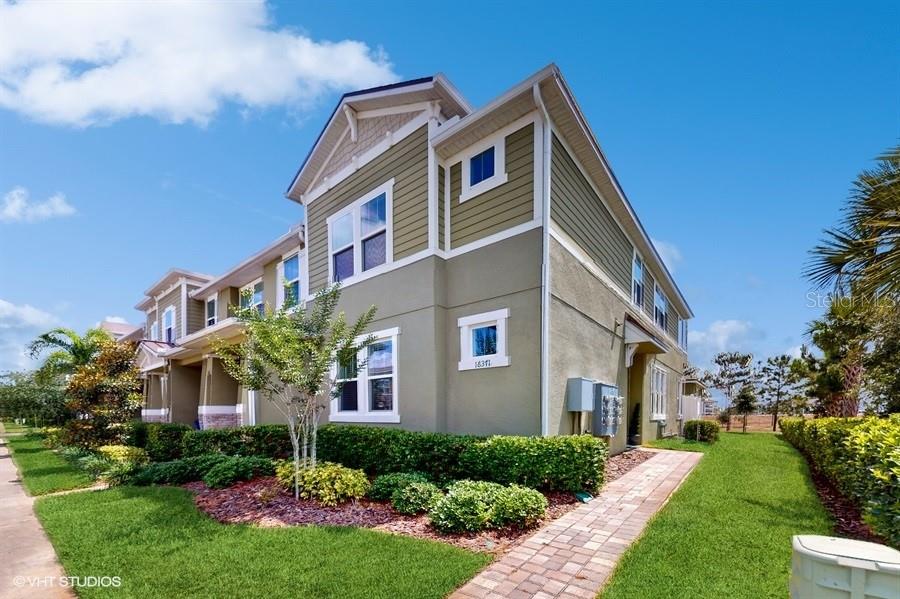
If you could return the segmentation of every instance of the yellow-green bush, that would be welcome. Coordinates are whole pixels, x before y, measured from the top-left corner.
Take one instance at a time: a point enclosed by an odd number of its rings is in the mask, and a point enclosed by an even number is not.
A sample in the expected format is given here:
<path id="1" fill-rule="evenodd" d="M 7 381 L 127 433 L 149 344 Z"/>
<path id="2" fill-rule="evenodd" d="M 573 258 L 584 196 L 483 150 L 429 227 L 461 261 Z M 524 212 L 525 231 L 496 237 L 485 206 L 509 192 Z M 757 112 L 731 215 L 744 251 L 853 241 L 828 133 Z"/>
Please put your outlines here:
<path id="1" fill-rule="evenodd" d="M 115 462 L 123 462 L 137 464 L 143 464 L 149 461 L 148 454 L 146 450 L 136 447 L 121 445 L 105 445 L 98 448 L 97 452 L 106 459 Z"/>
<path id="2" fill-rule="evenodd" d="M 813 466 L 825 475 L 846 495 L 856 501 L 863 511 L 864 517 L 872 529 L 895 546 L 900 546 L 900 413 L 886 418 L 826 418 L 811 420 L 790 417 L 779 421 L 784 438 L 808 456 Z"/>
<path id="3" fill-rule="evenodd" d="M 336 506 L 341 503 L 363 497 L 369 489 L 369 482 L 364 472 L 360 470 L 348 468 L 339 464 L 320 461 L 316 467 L 301 468 L 298 478 L 301 498 L 315 500 L 325 506 Z M 276 466 L 276 476 L 281 484 L 288 488 L 293 490 L 294 480 L 294 464 L 290 461 L 279 461 Z"/>
<path id="4" fill-rule="evenodd" d="M 60 437 L 63 430 L 59 427 L 46 427 L 41 431 L 44 436 L 43 443 L 45 447 L 53 449 L 60 446 Z"/>

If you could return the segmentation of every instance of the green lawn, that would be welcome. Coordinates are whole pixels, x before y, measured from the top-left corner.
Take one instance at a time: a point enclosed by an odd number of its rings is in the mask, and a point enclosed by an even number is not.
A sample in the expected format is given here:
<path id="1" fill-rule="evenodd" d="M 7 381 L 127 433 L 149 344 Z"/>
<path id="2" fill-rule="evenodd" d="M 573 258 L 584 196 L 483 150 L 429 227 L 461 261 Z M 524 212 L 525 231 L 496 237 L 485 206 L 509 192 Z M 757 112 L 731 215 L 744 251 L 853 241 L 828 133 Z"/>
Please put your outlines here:
<path id="1" fill-rule="evenodd" d="M 69 576 L 121 576 L 122 586 L 117 589 L 80 589 L 81 597 L 204 597 L 405 598 L 440 598 L 456 588 L 486 565 L 491 558 L 442 544 L 361 529 L 325 527 L 260 528 L 243 525 L 222 525 L 201 514 L 194 506 L 191 495 L 182 489 L 169 487 L 121 487 L 112 490 L 39 499 L 35 508 Z"/>
<path id="2" fill-rule="evenodd" d="M 67 490 L 89 486 L 94 483 L 89 476 L 68 462 L 56 453 L 42 445 L 42 437 L 35 435 L 27 435 L 18 437 L 8 437 L 6 441 L 20 472 L 25 487 L 30 495 L 42 495 L 56 491 Z"/>
<path id="3" fill-rule="evenodd" d="M 670 437 L 647 442 L 646 446 L 654 448 L 686 451 L 707 452 L 712 446 L 707 443 L 688 440 L 678 437 Z"/>
<path id="4" fill-rule="evenodd" d="M 4 421 L 0 424 L 4 432 L 11 433 L 19 433 L 28 432 L 30 429 L 30 427 L 26 425 L 21 425 L 14 422 L 10 420 L 11 421 Z"/>
<path id="5" fill-rule="evenodd" d="M 785 598 L 788 594 L 791 553 L 791 536 L 795 534 L 831 534 L 832 521 L 821 505 L 810 481 L 805 460 L 778 435 L 723 433 L 718 443 L 710 447 L 694 471 L 650 524 L 639 541 L 628 550 L 602 595 L 603 599 L 668 598 Z M 677 440 L 665 441 L 677 446 Z"/>

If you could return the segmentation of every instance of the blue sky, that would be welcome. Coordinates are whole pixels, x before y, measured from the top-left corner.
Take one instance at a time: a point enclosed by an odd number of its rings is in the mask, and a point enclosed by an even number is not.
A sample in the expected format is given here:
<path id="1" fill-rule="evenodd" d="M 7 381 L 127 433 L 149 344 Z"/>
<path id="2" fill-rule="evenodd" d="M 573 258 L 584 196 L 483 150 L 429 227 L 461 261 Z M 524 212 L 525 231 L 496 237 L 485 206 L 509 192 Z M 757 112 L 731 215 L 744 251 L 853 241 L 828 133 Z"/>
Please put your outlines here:
<path id="1" fill-rule="evenodd" d="M 805 323 L 819 312 L 810 306 L 801 266 L 823 228 L 834 224 L 854 175 L 900 136 L 900 6 L 895 3 L 589 3 L 559 11 L 546 3 L 483 4 L 455 15 L 429 3 L 329 4 L 196 4 L 154 15 L 151 3 L 105 7 L 87 4 L 10 6 L 0 2 L 0 370 L 27 365 L 20 348 L 34 334 L 57 324 L 83 329 L 110 315 L 138 321 L 134 306 L 144 290 L 171 265 L 217 274 L 282 233 L 303 214 L 282 194 L 342 91 L 383 81 L 444 72 L 477 107 L 552 60 L 561 67 L 642 221 L 672 265 L 675 276 L 698 317 L 692 322 L 692 359 L 702 364 L 719 348 L 745 349 L 761 356 L 788 351 L 802 343 Z"/>

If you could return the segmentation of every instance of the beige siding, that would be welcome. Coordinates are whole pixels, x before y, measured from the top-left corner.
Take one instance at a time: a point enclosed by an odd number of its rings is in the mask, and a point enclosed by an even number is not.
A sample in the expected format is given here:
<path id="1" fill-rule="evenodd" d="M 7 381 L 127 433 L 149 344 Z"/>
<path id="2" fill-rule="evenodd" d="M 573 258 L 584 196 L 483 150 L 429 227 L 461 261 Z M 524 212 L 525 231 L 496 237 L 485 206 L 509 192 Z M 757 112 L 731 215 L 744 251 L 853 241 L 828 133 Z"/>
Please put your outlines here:
<path id="1" fill-rule="evenodd" d="M 201 300 L 191 299 L 189 294 L 199 288 L 198 286 L 188 285 L 187 290 L 188 294 L 187 305 L 187 334 L 189 335 L 205 327 L 205 299 Z"/>
<path id="2" fill-rule="evenodd" d="M 451 166 L 450 238 L 451 250 L 520 224 L 533 220 L 534 184 L 534 125 L 530 124 L 505 137 L 505 146 L 507 182 L 459 204 L 461 189 L 461 164 L 457 163 Z"/>
<path id="3" fill-rule="evenodd" d="M 555 223 L 579 245 L 627 294 L 631 294 L 631 266 L 633 255 L 633 247 L 612 216 L 557 137 L 554 134 L 552 151 L 551 194 L 551 216 Z"/>
<path id="4" fill-rule="evenodd" d="M 346 135 L 340 145 L 336 148 L 327 165 L 322 172 L 321 177 L 330 177 L 351 163 L 354 156 L 358 156 L 375 146 L 384 139 L 389 132 L 397 131 L 401 127 L 418 116 L 419 113 L 411 112 L 409 113 L 370 118 L 359 119 L 357 141 L 353 142 L 348 134 Z"/>
<path id="5" fill-rule="evenodd" d="M 239 305 L 240 297 L 239 289 L 235 287 L 227 287 L 227 288 L 220 290 L 217 295 L 217 304 L 216 308 L 217 314 L 217 321 L 220 321 L 232 316 L 231 306 L 235 306 Z"/>
<path id="6" fill-rule="evenodd" d="M 671 303 L 669 301 L 667 319 L 667 332 L 677 343 L 678 337 L 678 329 L 679 315 Z"/>
<path id="7" fill-rule="evenodd" d="M 149 339 L 151 338 L 151 327 L 154 322 L 158 322 L 158 316 L 157 311 L 154 309 L 147 313 L 146 324 L 144 338 Z"/>
<path id="8" fill-rule="evenodd" d="M 445 169 L 442 167 L 438 167 L 438 245 L 439 249 L 445 249 L 445 204 L 446 200 L 445 185 Z"/>
<path id="9" fill-rule="evenodd" d="M 310 291 L 314 292 L 326 285 L 328 281 L 328 254 L 327 218 L 393 177 L 393 255 L 396 260 L 426 249 L 428 244 L 427 189 L 427 126 L 419 129 L 316 200 L 308 206 L 308 263 Z"/>
<path id="10" fill-rule="evenodd" d="M 182 317 L 181 298 L 182 300 L 182 286 L 178 285 L 169 292 L 158 301 L 159 325 L 159 330 L 160 340 L 165 340 L 164 319 L 164 313 L 169 306 L 174 307 L 174 330 L 176 340 L 182 337 L 181 321 Z"/>

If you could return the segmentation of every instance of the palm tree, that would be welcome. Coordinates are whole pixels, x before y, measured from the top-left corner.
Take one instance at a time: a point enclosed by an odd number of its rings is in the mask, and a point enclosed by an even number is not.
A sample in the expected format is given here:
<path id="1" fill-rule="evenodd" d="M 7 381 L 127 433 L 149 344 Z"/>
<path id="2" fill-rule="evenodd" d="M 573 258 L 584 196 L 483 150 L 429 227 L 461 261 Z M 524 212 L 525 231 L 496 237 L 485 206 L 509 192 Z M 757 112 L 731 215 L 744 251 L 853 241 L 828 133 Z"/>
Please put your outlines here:
<path id="1" fill-rule="evenodd" d="M 79 367 L 89 363 L 96 356 L 104 342 L 108 342 L 112 340 L 111 336 L 105 331 L 98 328 L 88 329 L 83 336 L 68 328 L 55 328 L 39 336 L 29 344 L 29 352 L 32 358 L 36 358 L 46 350 L 52 349 L 39 369 L 36 374 L 41 380 L 48 380 L 58 375 L 71 374 Z"/>
<path id="2" fill-rule="evenodd" d="M 880 156 L 876 168 L 862 172 L 854 183 L 841 225 L 825 232 L 825 239 L 811 251 L 812 257 L 804 274 L 814 283 L 822 287 L 833 285 L 838 293 L 846 293 L 852 288 L 853 292 L 869 297 L 900 292 L 900 145 Z"/>

